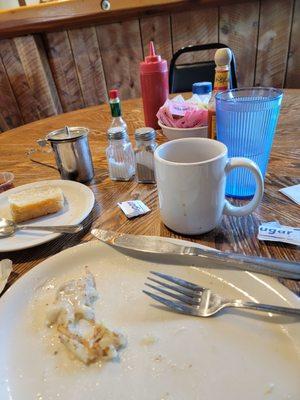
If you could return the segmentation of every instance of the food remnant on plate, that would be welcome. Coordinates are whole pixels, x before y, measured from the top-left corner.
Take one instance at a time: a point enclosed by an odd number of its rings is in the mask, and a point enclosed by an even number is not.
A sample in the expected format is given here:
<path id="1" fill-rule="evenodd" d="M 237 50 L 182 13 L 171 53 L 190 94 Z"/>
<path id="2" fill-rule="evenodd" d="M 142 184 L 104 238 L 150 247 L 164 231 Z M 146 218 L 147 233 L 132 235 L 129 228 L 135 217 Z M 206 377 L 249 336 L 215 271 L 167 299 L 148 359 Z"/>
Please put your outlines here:
<path id="1" fill-rule="evenodd" d="M 40 217 L 46 215 L 55 213 L 61 210 L 64 204 L 64 198 L 62 190 L 58 187 L 48 186 L 42 186 L 22 191 L 8 196 L 8 200 L 10 208 L 10 211 L 13 221 L 17 223 Z"/>
<path id="2" fill-rule="evenodd" d="M 141 345 L 145 345 L 146 346 L 151 345 L 157 342 L 158 339 L 154 336 L 149 334 L 147 335 L 145 335 L 142 339 L 140 343 Z"/>
<path id="3" fill-rule="evenodd" d="M 188 329 L 184 326 L 183 326 L 179 327 L 179 328 L 175 330 L 174 335 L 176 335 L 187 330 Z"/>
<path id="4" fill-rule="evenodd" d="M 54 304 L 47 313 L 47 325 L 50 326 L 56 325 L 60 340 L 66 347 L 71 352 L 81 361 L 87 364 L 104 359 L 108 360 L 117 358 L 118 354 L 118 350 L 126 346 L 126 339 L 122 334 L 112 331 L 107 328 L 102 324 L 95 321 L 95 317 L 94 304 L 97 300 L 99 296 L 97 291 L 94 277 L 90 271 L 86 268 L 86 275 L 76 280 L 72 280 L 65 283 L 58 289 Z"/>
<path id="5" fill-rule="evenodd" d="M 275 385 L 273 384 L 275 383 L 269 383 L 268 387 L 267 388 L 264 393 L 266 395 L 271 394 L 273 391 Z"/>
<path id="6" fill-rule="evenodd" d="M 163 360 L 163 356 L 160 354 L 159 354 L 155 356 L 154 359 L 155 362 L 161 362 Z"/>

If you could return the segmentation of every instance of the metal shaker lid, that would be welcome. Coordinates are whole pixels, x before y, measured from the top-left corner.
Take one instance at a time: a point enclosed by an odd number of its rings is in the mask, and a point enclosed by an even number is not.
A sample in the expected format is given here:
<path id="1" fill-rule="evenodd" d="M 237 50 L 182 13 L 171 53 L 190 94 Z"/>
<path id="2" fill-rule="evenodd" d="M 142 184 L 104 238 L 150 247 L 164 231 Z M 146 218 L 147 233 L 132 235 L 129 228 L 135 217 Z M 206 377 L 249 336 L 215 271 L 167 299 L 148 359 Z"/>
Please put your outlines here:
<path id="1" fill-rule="evenodd" d="M 51 132 L 47 134 L 46 139 L 47 140 L 51 142 L 63 142 L 76 141 L 82 137 L 86 137 L 89 133 L 89 129 L 85 127 L 65 127 L 60 129 Z"/>
<path id="2" fill-rule="evenodd" d="M 149 127 L 143 127 L 135 130 L 135 139 L 138 140 L 151 140 L 155 138 L 156 136 L 156 132 L 153 128 Z"/>
<path id="3" fill-rule="evenodd" d="M 110 140 L 120 140 L 126 137 L 127 133 L 127 132 L 126 128 L 122 127 L 112 127 L 108 129 L 107 134 L 107 138 Z"/>

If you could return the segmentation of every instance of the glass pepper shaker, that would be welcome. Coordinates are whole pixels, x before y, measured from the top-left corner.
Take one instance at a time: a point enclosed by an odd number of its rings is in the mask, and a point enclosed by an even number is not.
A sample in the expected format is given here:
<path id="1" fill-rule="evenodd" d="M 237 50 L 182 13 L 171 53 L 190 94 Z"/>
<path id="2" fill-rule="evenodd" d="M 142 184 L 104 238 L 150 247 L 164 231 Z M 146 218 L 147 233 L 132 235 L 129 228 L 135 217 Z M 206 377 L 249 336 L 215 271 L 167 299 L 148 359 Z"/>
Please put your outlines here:
<path id="1" fill-rule="evenodd" d="M 109 145 L 106 150 L 107 161 L 108 161 L 109 176 L 111 180 L 122 181 L 128 181 L 132 178 L 135 173 L 135 163 L 134 154 L 131 143 L 130 143 L 126 129 L 127 128 L 121 127 L 113 127 L 108 129 L 107 136 L 109 141 Z"/>
<path id="2" fill-rule="evenodd" d="M 155 183 L 154 160 L 154 152 L 157 146 L 156 140 L 156 132 L 153 128 L 147 127 L 143 127 L 145 128 L 140 128 L 135 131 L 135 136 L 136 144 L 134 152 L 135 152 L 136 170 L 137 178 L 139 183 Z"/>

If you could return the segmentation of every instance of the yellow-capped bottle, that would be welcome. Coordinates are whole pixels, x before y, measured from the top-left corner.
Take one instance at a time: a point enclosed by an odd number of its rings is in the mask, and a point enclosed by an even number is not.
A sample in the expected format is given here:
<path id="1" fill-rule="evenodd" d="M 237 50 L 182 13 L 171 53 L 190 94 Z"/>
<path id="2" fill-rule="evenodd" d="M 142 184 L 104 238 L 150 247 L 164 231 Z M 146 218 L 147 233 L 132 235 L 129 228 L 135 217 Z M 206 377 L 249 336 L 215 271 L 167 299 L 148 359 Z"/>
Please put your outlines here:
<path id="1" fill-rule="evenodd" d="M 223 48 L 217 50 L 215 54 L 215 61 L 216 65 L 215 72 L 214 89 L 212 95 L 208 104 L 208 137 L 212 139 L 216 139 L 216 104 L 215 97 L 218 92 L 230 89 L 230 65 L 232 57 L 232 51 L 228 48 Z"/>

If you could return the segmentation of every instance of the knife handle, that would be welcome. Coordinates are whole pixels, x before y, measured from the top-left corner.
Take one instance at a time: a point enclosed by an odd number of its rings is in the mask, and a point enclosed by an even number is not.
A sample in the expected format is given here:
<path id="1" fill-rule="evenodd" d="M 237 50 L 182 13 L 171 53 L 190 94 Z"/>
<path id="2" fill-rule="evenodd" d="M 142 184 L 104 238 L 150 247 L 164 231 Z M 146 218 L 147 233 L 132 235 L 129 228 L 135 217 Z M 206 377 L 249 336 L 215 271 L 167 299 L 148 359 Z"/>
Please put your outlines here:
<path id="1" fill-rule="evenodd" d="M 266 274 L 272 276 L 298 280 L 300 279 L 300 263 L 256 256 L 251 256 L 235 253 L 229 253 L 206 250 L 195 247 L 186 248 L 185 254 L 195 255 L 204 257 L 219 261 L 225 262 L 233 267 L 244 270 L 248 270 L 248 271 Z"/>

